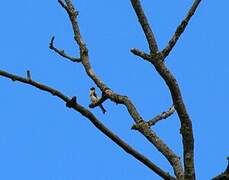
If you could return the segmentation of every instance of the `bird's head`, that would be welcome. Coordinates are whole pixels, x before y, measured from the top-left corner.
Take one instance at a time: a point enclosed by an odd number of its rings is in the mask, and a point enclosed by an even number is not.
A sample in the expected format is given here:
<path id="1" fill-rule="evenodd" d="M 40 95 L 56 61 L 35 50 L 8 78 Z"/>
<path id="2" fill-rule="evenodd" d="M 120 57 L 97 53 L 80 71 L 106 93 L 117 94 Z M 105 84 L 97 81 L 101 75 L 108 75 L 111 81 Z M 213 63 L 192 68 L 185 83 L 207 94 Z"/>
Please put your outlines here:
<path id="1" fill-rule="evenodd" d="M 93 87 L 91 87 L 90 90 L 95 90 L 95 88 Z"/>

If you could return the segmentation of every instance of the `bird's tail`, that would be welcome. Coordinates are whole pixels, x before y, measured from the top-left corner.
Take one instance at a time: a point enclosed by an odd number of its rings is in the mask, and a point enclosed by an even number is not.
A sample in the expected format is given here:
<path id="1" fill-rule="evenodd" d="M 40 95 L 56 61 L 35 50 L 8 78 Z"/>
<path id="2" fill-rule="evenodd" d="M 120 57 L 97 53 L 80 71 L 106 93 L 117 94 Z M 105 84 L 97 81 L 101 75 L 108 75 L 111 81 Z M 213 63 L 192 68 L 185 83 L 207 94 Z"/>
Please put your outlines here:
<path id="1" fill-rule="evenodd" d="M 106 113 L 106 109 L 104 108 L 102 104 L 99 105 L 99 106 L 101 109 L 104 115 Z"/>

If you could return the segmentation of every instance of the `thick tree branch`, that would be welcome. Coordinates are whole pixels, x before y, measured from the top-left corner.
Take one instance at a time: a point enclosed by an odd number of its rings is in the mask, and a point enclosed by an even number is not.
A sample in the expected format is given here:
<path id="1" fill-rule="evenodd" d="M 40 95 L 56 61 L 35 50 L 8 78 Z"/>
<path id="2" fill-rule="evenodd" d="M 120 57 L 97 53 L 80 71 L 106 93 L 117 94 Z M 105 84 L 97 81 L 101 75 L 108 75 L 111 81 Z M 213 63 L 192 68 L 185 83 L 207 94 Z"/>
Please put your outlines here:
<path id="1" fill-rule="evenodd" d="M 124 141 L 106 127 L 88 110 L 76 102 L 76 96 L 71 99 L 70 99 L 62 93 L 59 91 L 55 89 L 35 81 L 30 78 L 26 78 L 12 74 L 9 73 L 5 71 L 0 70 L 0 76 L 2 76 L 10 79 L 14 81 L 18 81 L 35 87 L 39 89 L 50 93 L 55 96 L 56 96 L 61 99 L 66 103 L 67 107 L 72 108 L 79 112 L 80 113 L 94 124 L 96 128 L 100 130 L 102 132 L 108 137 L 125 151 L 130 154 L 141 162 L 156 173 L 161 177 L 168 180 L 175 180 L 175 178 L 164 171 L 157 166 L 153 163 L 147 158 L 143 155 L 134 149 Z"/>
<path id="2" fill-rule="evenodd" d="M 120 104 L 124 104 L 127 108 L 131 116 L 137 124 L 143 121 L 143 119 L 137 111 L 135 107 L 132 102 L 128 99 L 128 97 L 114 93 L 103 81 L 99 79 L 97 75 L 94 72 L 90 64 L 88 50 L 85 43 L 84 43 L 80 34 L 80 29 L 77 20 L 77 16 L 78 14 L 73 5 L 71 1 L 72 0 L 65 0 L 67 9 L 65 9 L 69 16 L 72 26 L 74 34 L 75 39 L 80 49 L 80 59 L 82 60 L 82 64 L 87 74 L 94 82 L 100 89 L 103 92 L 104 96 L 108 98 L 114 102 Z"/>
<path id="3" fill-rule="evenodd" d="M 159 73 L 166 83 L 170 91 L 173 101 L 173 103 L 178 114 L 181 124 L 181 129 L 180 131 L 182 136 L 183 148 L 184 165 L 185 171 L 185 179 L 195 180 L 194 158 L 194 140 L 193 136 L 192 123 L 187 112 L 180 90 L 179 85 L 178 85 L 177 81 L 173 75 L 165 65 L 161 59 L 158 60 L 153 60 L 152 62 L 158 73 Z"/>
<path id="4" fill-rule="evenodd" d="M 189 21 L 194 14 L 198 6 L 201 1 L 202 0 L 195 0 L 192 6 L 185 17 L 177 28 L 173 36 L 169 42 L 168 43 L 168 44 L 162 52 L 163 58 L 166 58 L 169 54 L 170 52 L 173 48 L 181 35 L 184 31 L 186 27 L 187 26 Z"/>
<path id="5" fill-rule="evenodd" d="M 148 122 L 143 122 L 139 124 L 137 124 L 138 129 L 137 130 L 143 134 L 157 149 L 157 150 L 163 154 L 173 168 L 174 173 L 177 178 L 179 179 L 183 179 L 184 175 L 184 172 L 180 161 L 180 157 L 177 156 L 168 146 L 168 145 L 163 142 L 152 129 L 150 129 L 147 123 Z"/>
<path id="6" fill-rule="evenodd" d="M 183 171 L 182 167 L 180 163 L 180 158 L 170 149 L 168 147 L 157 135 L 149 128 L 147 124 L 145 126 L 145 123 L 143 119 L 138 112 L 134 105 L 129 99 L 127 96 L 123 96 L 115 93 L 108 87 L 107 87 L 105 83 L 99 79 L 93 71 L 89 61 L 89 57 L 88 50 L 85 43 L 84 43 L 80 34 L 80 29 L 78 25 L 77 18 L 78 13 L 77 12 L 73 6 L 71 0 L 65 0 L 67 8 L 67 12 L 69 16 L 72 26 L 74 34 L 75 39 L 80 49 L 80 58 L 82 61 L 83 66 L 87 74 L 101 90 L 107 98 L 116 103 L 125 105 L 129 113 L 135 122 L 137 124 L 141 124 L 139 130 L 150 142 L 154 144 L 154 145 L 168 160 L 174 169 L 175 175 L 179 177 L 183 176 Z M 157 46 L 152 33 L 151 29 L 148 29 L 148 23 L 144 20 L 143 25 L 144 29 L 149 33 L 147 36 L 149 41 L 150 41 L 152 48 L 151 46 L 152 51 L 156 51 L 151 54 L 155 54 L 157 50 Z M 141 8 L 138 3 L 134 3 L 135 7 L 136 5 L 136 9 L 140 14 L 138 15 L 142 16 Z"/>
<path id="7" fill-rule="evenodd" d="M 55 39 L 54 35 L 51 39 L 49 46 L 50 49 L 54 51 L 61 56 L 67 59 L 68 59 L 73 62 L 81 62 L 81 59 L 79 58 L 72 57 L 68 55 L 63 51 L 65 50 L 60 50 L 54 46 L 54 39 Z"/>
<path id="8" fill-rule="evenodd" d="M 152 55 L 156 55 L 158 51 L 158 48 L 157 43 L 155 39 L 154 35 L 152 31 L 146 16 L 145 15 L 143 9 L 142 10 L 141 4 L 139 0 L 131 0 L 131 2 L 137 16 L 143 30 L 149 45 L 150 50 Z"/>
<path id="9" fill-rule="evenodd" d="M 175 178 L 164 171 L 151 162 L 150 160 L 135 150 L 121 139 L 116 135 L 114 134 L 99 121 L 96 118 L 91 112 L 87 110 L 83 107 L 78 104 L 75 104 L 77 105 L 72 107 L 79 112 L 84 116 L 88 118 L 92 123 L 106 135 L 111 139 L 125 151 L 133 156 L 145 165 L 152 170 L 157 174 L 164 179 L 171 180 L 175 180 Z"/>
<path id="10" fill-rule="evenodd" d="M 63 1 L 64 0 L 58 0 L 58 2 L 67 12 L 68 10 L 68 9 L 66 5 Z"/>
<path id="11" fill-rule="evenodd" d="M 74 34 L 74 38 L 78 45 L 80 49 L 81 53 L 82 53 L 85 48 L 86 51 L 86 45 L 83 41 L 81 36 L 79 26 L 77 21 L 78 11 L 76 11 L 71 1 L 72 0 L 64 0 L 66 4 L 66 5 L 64 4 L 62 0 L 58 0 L 58 1 L 61 5 L 65 9 L 69 16 L 72 26 L 72 27 Z"/>
<path id="12" fill-rule="evenodd" d="M 143 118 L 140 116 L 132 102 L 125 96 L 119 95 L 113 92 L 110 88 L 106 86 L 104 82 L 100 80 L 94 72 L 90 64 L 88 50 L 85 43 L 84 43 L 80 34 L 80 29 L 77 20 L 77 16 L 78 14 L 73 5 L 71 1 L 72 0 L 65 0 L 66 4 L 65 9 L 69 16 L 72 26 L 74 34 L 75 39 L 80 49 L 80 59 L 82 60 L 82 64 L 87 74 L 94 82 L 100 89 L 104 94 L 108 98 L 116 103 L 120 104 L 124 104 L 127 108 L 131 116 L 137 124 L 143 121 Z"/>
<path id="13" fill-rule="evenodd" d="M 175 44 L 177 40 L 186 27 L 187 23 L 195 11 L 197 7 L 200 2 L 200 0 L 195 0 L 194 4 L 193 5 L 185 19 L 183 23 L 180 27 L 175 36 L 174 40 L 171 40 L 170 44 L 166 50 L 165 48 L 165 51 L 161 53 L 156 53 L 156 56 L 153 57 L 150 62 L 152 63 L 157 71 L 164 80 L 166 83 L 170 91 L 173 101 L 173 103 L 178 114 L 181 124 L 181 130 L 183 146 L 184 168 L 185 169 L 184 178 L 189 180 L 193 180 L 195 179 L 194 156 L 194 141 L 192 127 L 192 123 L 186 110 L 186 108 L 181 95 L 180 89 L 176 80 L 172 73 L 168 69 L 163 62 L 164 59 L 169 52 Z M 141 17 L 140 13 L 144 11 L 140 8 L 136 8 L 140 6 L 139 0 L 131 0 L 131 2 L 137 14 L 139 21 L 143 27 L 143 23 L 146 18 L 142 15 Z M 148 32 L 143 29 L 144 32 L 146 36 Z M 176 175 L 179 179 L 183 179 L 183 177 L 179 177 Z M 149 45 L 150 47 L 150 42 Z"/>
<path id="14" fill-rule="evenodd" d="M 173 103 L 178 114 L 181 124 L 181 131 L 184 153 L 183 151 L 185 174 L 185 179 L 190 179 L 194 180 L 195 178 L 194 157 L 194 141 L 192 127 L 192 123 L 187 112 L 185 105 L 182 98 L 179 86 L 176 79 L 170 71 L 165 65 L 163 61 L 163 57 L 158 54 L 154 57 L 149 60 L 154 66 L 157 71 L 164 80 L 169 88 L 171 95 L 172 95 Z M 139 124 L 135 124 L 131 129 L 135 129 L 139 130 Z M 180 173 L 181 174 L 177 175 L 178 179 L 182 179 L 184 174 Z M 143 122 L 148 125 L 147 122 Z M 166 154 L 162 153 L 166 156 L 167 158 Z M 182 172 L 178 170 L 177 172 Z M 174 171 L 175 173 L 176 174 L 176 171 Z"/>

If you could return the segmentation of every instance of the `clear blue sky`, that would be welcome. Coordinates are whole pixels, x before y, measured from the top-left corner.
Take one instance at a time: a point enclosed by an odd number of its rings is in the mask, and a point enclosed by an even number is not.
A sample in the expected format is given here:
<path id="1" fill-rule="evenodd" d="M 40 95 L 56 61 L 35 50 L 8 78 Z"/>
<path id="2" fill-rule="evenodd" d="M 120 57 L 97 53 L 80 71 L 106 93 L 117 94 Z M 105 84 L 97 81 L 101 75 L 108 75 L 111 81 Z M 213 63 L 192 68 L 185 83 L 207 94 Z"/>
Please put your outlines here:
<path id="1" fill-rule="evenodd" d="M 117 146 L 100 132 L 87 120 L 74 111 L 66 108 L 64 103 L 58 99 L 27 85 L 10 81 L 0 77 L 1 98 L 0 140 L 0 180 L 88 180 L 92 179 L 101 180 L 132 179 L 156 180 L 160 178 Z M 192 119 L 195 136 L 195 155 L 197 179 L 209 179 L 226 169 L 226 161 L 225 157 L 229 155 L 228 126 L 228 118 L 229 86 L 228 82 L 229 70 L 228 54 L 229 28 L 228 22 L 229 12 L 229 1 L 203 1 L 179 42 L 165 62 L 178 79 L 186 105 Z M 83 37 L 88 46 L 92 65 L 96 73 L 115 91 L 129 96 L 145 119 L 149 119 L 168 108 L 171 104 L 170 94 L 165 84 L 155 71 L 151 65 L 143 61 L 130 53 L 130 48 L 137 48 L 148 51 L 147 45 L 143 34 L 129 1 L 118 0 L 114 1 L 100 0 L 96 1 L 74 0 L 75 4 L 80 13 L 79 20 Z M 76 95 L 80 104 L 87 107 L 89 103 L 88 94 L 88 89 L 95 84 L 86 76 L 81 64 L 75 64 L 61 58 L 49 50 L 48 45 L 52 35 L 56 35 L 56 45 L 72 55 L 78 55 L 78 50 L 74 43 L 72 32 L 68 18 L 65 12 L 58 4 L 56 0 L 42 1 L 20 0 L 22 1 L 2 1 L 0 9 L 1 25 L 0 33 L 1 45 L 1 54 L 0 69 L 24 76 L 27 69 L 31 71 L 33 79 L 58 89 L 70 97 Z M 107 101 L 104 105 L 108 112 L 105 116 L 97 108 L 92 110 L 95 115 L 111 129 L 134 147 L 144 154 L 161 167 L 171 172 L 171 168 L 161 154 L 138 133 L 129 129 L 133 123 L 125 108 Z M 165 46 L 178 24 L 185 15 L 194 0 L 170 0 L 152 1 L 142 0 L 143 5 L 152 26 L 161 49 Z M 181 139 L 179 133 L 179 122 L 176 114 L 174 116 L 158 124 L 153 128 L 174 151 L 181 155 Z"/>

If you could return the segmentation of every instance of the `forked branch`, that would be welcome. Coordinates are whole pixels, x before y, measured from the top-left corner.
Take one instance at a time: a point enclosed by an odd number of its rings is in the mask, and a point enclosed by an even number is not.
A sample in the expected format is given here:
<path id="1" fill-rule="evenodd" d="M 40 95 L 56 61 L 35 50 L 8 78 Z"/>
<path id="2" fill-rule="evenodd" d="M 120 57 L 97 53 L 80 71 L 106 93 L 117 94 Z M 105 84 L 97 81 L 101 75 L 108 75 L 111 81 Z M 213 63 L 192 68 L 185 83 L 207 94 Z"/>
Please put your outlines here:
<path id="1" fill-rule="evenodd" d="M 30 85 L 39 89 L 46 92 L 50 93 L 55 96 L 56 96 L 62 100 L 66 103 L 67 107 L 72 108 L 81 114 L 93 123 L 95 127 L 105 134 L 108 137 L 126 152 L 130 154 L 156 173 L 161 177 L 168 180 L 175 180 L 175 178 L 168 173 L 164 171 L 153 163 L 150 160 L 140 153 L 133 148 L 124 141 L 111 131 L 104 125 L 88 110 L 76 102 L 76 96 L 71 99 L 59 91 L 53 88 L 37 82 L 27 77 L 26 78 L 9 73 L 5 71 L 0 70 L 0 76 L 2 76 L 12 80 L 13 81 L 17 81 Z"/>
<path id="2" fill-rule="evenodd" d="M 173 104 L 166 112 L 163 112 L 159 115 L 158 115 L 152 119 L 147 122 L 149 126 L 152 126 L 156 124 L 157 122 L 167 118 L 172 115 L 175 111 L 175 108 Z"/>
<path id="3" fill-rule="evenodd" d="M 161 53 L 162 53 L 164 59 L 168 56 L 170 52 L 173 48 L 177 42 L 179 38 L 184 31 L 189 22 L 189 21 L 194 14 L 197 8 L 201 1 L 202 0 L 195 0 L 192 6 L 185 17 L 177 28 L 174 34 L 171 39 Z"/>
<path id="4" fill-rule="evenodd" d="M 63 51 L 65 50 L 61 50 L 55 47 L 54 42 L 55 37 L 53 36 L 51 39 L 49 46 L 49 48 L 61 56 L 67 59 L 68 59 L 73 62 L 81 62 L 81 59 L 79 58 L 72 57 L 68 55 Z"/>
<path id="5" fill-rule="evenodd" d="M 157 122 L 167 118 L 172 115 L 175 111 L 175 108 L 173 104 L 166 112 L 162 112 L 161 114 L 156 116 L 152 119 L 146 122 L 147 123 L 149 127 L 155 125 Z M 138 129 L 138 125 L 133 125 L 131 129 L 137 130 Z"/>
<path id="6" fill-rule="evenodd" d="M 141 6 L 140 0 L 131 0 L 132 5 L 137 15 L 139 21 L 143 30 L 149 46 L 150 54 L 148 54 L 137 49 L 132 49 L 131 52 L 136 55 L 153 64 L 155 68 L 164 80 L 169 88 L 175 108 L 173 107 L 166 112 L 164 112 L 148 122 L 143 119 L 138 112 L 135 106 L 127 96 L 120 95 L 112 91 L 94 72 L 89 61 L 89 55 L 87 47 L 82 38 L 77 19 L 79 13 L 75 9 L 71 0 L 58 0 L 59 4 L 65 9 L 68 14 L 72 27 L 76 43 L 80 51 L 80 58 L 71 57 L 62 50 L 59 49 L 54 46 L 54 37 L 51 39 L 50 48 L 51 49 L 61 56 L 74 62 L 78 62 L 82 64 L 87 74 L 100 89 L 103 93 L 103 96 L 97 103 L 88 105 L 92 108 L 102 103 L 107 99 L 109 99 L 116 103 L 125 105 L 130 115 L 133 119 L 137 127 L 136 129 L 147 138 L 147 140 L 153 144 L 167 159 L 173 168 L 175 176 L 179 179 L 195 179 L 194 158 L 193 160 L 194 152 L 194 142 L 192 128 L 192 124 L 185 107 L 178 84 L 174 76 L 165 65 L 163 61 L 164 59 L 170 52 L 175 45 L 180 36 L 185 29 L 190 19 L 194 13 L 201 0 L 196 0 L 189 11 L 187 15 L 178 27 L 175 33 L 164 50 L 158 54 L 158 46 L 152 30 Z M 28 84 L 57 96 L 65 102 L 67 107 L 75 109 L 94 124 L 102 132 L 128 153 L 129 153 L 163 178 L 166 179 L 176 179 L 157 166 L 144 156 L 135 150 L 107 128 L 88 110 L 76 102 L 76 96 L 70 99 L 59 91 L 47 86 L 32 80 L 30 72 L 28 70 L 26 78 L 14 75 L 4 71 L 0 71 L 0 75 L 13 80 Z M 181 131 L 183 143 L 184 155 L 183 154 L 184 162 L 184 171 L 181 164 L 180 159 L 157 135 L 150 127 L 162 119 L 169 117 L 176 109 L 181 123 Z"/>
<path id="7" fill-rule="evenodd" d="M 131 0 L 132 5 L 137 15 L 139 23 L 140 23 L 145 35 L 148 42 L 149 47 L 152 55 L 156 55 L 158 51 L 158 46 L 156 41 L 152 30 L 147 19 L 143 10 L 141 4 L 139 0 Z"/>
<path id="8" fill-rule="evenodd" d="M 167 85 L 170 91 L 173 101 L 174 105 L 179 117 L 181 125 L 181 129 L 180 131 L 182 136 L 183 148 L 184 170 L 184 177 L 176 175 L 179 179 L 195 180 L 194 155 L 194 140 L 193 136 L 192 123 L 185 106 L 177 80 L 164 63 L 164 59 L 169 53 L 186 27 L 188 22 L 194 13 L 201 0 L 195 0 L 193 5 L 189 11 L 188 14 L 182 22 L 180 26 L 178 26 L 177 30 L 166 48 L 160 53 L 155 53 L 156 56 L 152 56 L 151 60 L 149 60 L 153 65 L 156 70 L 160 75 L 163 79 Z M 139 0 L 130 0 L 145 34 L 146 38 L 150 27 L 148 29 L 148 23 L 145 16 Z M 150 41 L 148 41 L 150 47 L 152 45 Z M 142 27 L 145 26 L 145 28 Z M 149 33 L 152 34 L 154 33 Z"/>
<path id="9" fill-rule="evenodd" d="M 139 132 L 145 136 L 149 142 L 150 142 L 166 157 L 173 168 L 176 176 L 180 177 L 183 176 L 183 169 L 180 162 L 180 158 L 157 136 L 155 132 L 153 132 L 145 122 L 138 112 L 135 106 L 127 96 L 120 95 L 114 92 L 100 79 L 98 77 L 94 72 L 90 64 L 88 50 L 80 34 L 80 30 L 77 19 L 78 14 L 73 5 L 71 0 L 65 0 L 65 4 L 64 8 L 65 8 L 69 16 L 72 26 L 74 34 L 74 37 L 79 47 L 80 51 L 80 59 L 82 60 L 82 64 L 87 74 L 94 82 L 100 89 L 105 95 L 108 98 L 112 101 L 116 103 L 125 105 L 129 113 L 135 122 L 135 123 L 140 125 Z M 158 50 L 157 45 L 152 32 L 147 21 L 139 2 L 134 0 L 133 3 L 137 11 L 141 17 L 145 18 L 142 22 L 143 29 L 147 32 L 146 36 L 148 41 L 149 41 L 152 55 L 154 55 Z"/>

